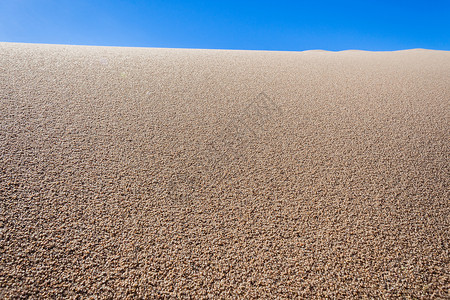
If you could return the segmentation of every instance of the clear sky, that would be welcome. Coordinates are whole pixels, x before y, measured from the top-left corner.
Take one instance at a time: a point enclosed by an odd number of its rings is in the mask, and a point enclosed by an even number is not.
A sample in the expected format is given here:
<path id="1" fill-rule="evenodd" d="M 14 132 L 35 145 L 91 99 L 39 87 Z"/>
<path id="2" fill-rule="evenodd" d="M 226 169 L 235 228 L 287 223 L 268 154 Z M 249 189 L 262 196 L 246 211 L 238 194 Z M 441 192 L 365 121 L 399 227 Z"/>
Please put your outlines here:
<path id="1" fill-rule="evenodd" d="M 274 50 L 308 50 L 313 49 L 336 50 L 354 49 L 371 50 L 397 50 L 415 48 L 450 50 L 450 0 L 401 1 L 370 0 L 348 1 L 281 1 L 217 1 L 181 0 L 177 1 L 71 0 L 0 0 L 0 42 L 46 43 L 143 47 Z"/>

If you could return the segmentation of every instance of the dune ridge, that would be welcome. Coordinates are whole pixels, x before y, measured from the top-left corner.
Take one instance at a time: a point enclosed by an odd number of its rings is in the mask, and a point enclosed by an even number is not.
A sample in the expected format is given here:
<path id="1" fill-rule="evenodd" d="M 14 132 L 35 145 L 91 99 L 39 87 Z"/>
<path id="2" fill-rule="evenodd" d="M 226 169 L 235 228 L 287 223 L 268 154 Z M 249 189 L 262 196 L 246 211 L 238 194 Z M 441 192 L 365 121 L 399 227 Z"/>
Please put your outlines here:
<path id="1" fill-rule="evenodd" d="M 0 298 L 90 297 L 135 298 L 360 298 L 450 298 L 450 231 L 449 146 L 450 52 L 426 50 L 390 52 L 276 52 L 99 47 L 0 43 Z"/>

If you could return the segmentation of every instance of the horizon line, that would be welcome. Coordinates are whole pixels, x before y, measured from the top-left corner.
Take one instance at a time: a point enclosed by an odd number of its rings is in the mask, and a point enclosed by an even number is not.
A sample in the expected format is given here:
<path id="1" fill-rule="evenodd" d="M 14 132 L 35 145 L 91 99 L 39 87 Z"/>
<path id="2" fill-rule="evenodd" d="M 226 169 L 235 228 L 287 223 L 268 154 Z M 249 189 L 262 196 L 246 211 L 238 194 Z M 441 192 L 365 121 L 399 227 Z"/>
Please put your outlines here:
<path id="1" fill-rule="evenodd" d="M 299 50 L 278 50 L 256 49 L 248 49 L 226 48 L 207 48 L 185 47 L 169 47 L 147 46 L 130 46 L 108 45 L 81 44 L 73 44 L 51 43 L 20 42 L 0 41 L 0 43 L 11 44 L 19 44 L 42 45 L 67 46 L 86 47 L 128 48 L 151 49 L 162 49 L 185 50 L 205 50 L 228 51 L 246 51 L 269 52 L 304 52 L 313 51 L 332 52 L 334 53 L 350 51 L 373 52 L 389 52 L 412 51 L 422 50 L 433 51 L 439 51 L 450 52 L 450 50 L 435 49 L 423 48 L 411 48 L 392 50 L 367 50 L 352 48 L 340 50 L 313 49 Z"/>

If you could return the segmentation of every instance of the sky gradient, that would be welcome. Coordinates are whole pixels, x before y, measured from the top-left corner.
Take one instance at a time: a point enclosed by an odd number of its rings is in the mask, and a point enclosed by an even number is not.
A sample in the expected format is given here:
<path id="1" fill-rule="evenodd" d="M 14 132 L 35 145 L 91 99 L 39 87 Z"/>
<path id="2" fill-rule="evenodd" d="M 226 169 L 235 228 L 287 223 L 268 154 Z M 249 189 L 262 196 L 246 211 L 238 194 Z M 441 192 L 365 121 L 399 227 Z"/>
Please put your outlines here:
<path id="1" fill-rule="evenodd" d="M 343 1 L 163 1 L 69 0 L 54 1 L 46 0 L 0 0 L 0 42 L 13 42 L 113 46 L 184 48 L 267 50 L 281 50 L 296 51 L 318 49 L 335 51 L 353 49 L 381 51 L 420 48 L 450 50 L 450 1 L 387 1 L 381 0 Z"/>

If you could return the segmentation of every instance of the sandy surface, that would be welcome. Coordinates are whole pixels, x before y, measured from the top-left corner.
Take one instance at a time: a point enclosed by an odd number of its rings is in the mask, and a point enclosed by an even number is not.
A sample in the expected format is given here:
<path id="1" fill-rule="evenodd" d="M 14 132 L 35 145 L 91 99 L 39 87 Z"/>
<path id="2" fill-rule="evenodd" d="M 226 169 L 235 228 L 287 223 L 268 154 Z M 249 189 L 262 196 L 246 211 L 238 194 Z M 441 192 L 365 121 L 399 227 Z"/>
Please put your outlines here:
<path id="1" fill-rule="evenodd" d="M 0 298 L 88 297 L 184 297 L 207 298 L 381 297 L 450 298 L 450 164 L 450 52 L 419 50 L 377 53 L 357 51 L 337 52 L 276 52 L 151 49 L 36 45 L 0 43 Z"/>

